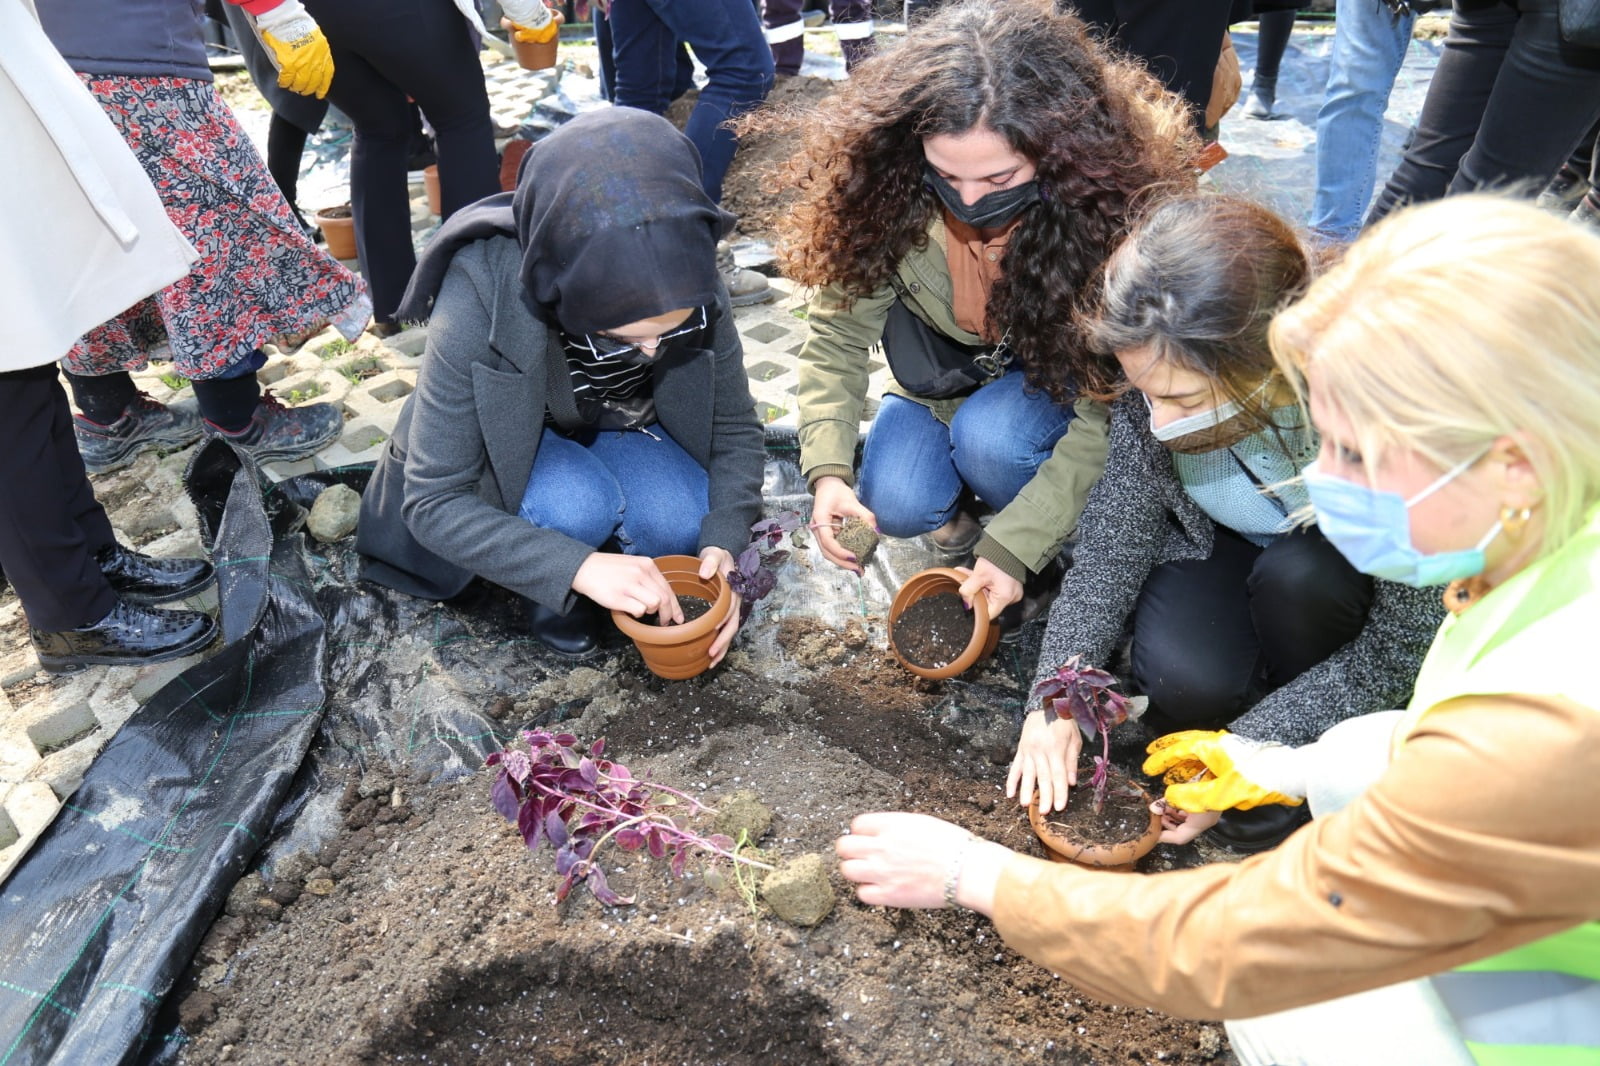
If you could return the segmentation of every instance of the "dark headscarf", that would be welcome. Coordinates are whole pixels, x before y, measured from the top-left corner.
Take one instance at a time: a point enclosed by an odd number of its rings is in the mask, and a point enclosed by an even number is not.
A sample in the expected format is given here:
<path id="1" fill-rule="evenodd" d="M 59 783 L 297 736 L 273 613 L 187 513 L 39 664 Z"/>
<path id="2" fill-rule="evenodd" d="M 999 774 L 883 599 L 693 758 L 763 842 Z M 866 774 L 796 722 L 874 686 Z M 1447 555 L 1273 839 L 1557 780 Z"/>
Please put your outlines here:
<path id="1" fill-rule="evenodd" d="M 395 317 L 401 321 L 427 318 L 452 257 L 470 242 L 498 235 L 516 236 L 522 252 L 521 278 L 525 302 L 539 319 L 572 333 L 609 329 L 684 308 L 715 304 L 719 288 L 714 246 L 734 221 L 703 193 L 699 155 L 691 142 L 661 117 L 632 108 L 614 107 L 581 114 L 532 147 L 521 162 L 516 192 L 490 196 L 456 213 L 442 226 L 424 252 Z"/>

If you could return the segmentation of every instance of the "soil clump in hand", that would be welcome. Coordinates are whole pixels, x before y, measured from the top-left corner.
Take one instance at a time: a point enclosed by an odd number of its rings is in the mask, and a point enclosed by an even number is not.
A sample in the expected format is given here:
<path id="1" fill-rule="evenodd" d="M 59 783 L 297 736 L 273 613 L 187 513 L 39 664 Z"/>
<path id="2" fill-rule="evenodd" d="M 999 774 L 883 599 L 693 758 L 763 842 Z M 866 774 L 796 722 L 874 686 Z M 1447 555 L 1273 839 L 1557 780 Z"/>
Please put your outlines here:
<path id="1" fill-rule="evenodd" d="M 858 564 L 864 567 L 869 562 L 879 543 L 879 535 L 873 527 L 858 517 L 852 516 L 845 519 L 836 535 L 836 539 L 840 546 L 854 555 Z"/>

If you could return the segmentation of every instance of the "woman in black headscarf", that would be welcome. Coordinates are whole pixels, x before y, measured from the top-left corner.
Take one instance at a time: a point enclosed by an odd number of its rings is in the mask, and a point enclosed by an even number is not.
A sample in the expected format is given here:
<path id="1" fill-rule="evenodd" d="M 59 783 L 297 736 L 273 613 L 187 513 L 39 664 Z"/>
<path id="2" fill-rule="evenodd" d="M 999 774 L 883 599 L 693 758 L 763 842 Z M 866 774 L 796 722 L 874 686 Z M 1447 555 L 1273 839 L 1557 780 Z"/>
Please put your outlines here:
<path id="1" fill-rule="evenodd" d="M 476 574 L 527 597 L 534 634 L 559 653 L 581 657 L 595 648 L 596 606 L 680 619 L 676 598 L 649 558 L 661 554 L 699 554 L 702 576 L 730 571 L 759 513 L 763 450 L 736 330 L 716 268 L 715 245 L 732 221 L 703 194 L 698 154 L 666 120 L 631 108 L 581 115 L 533 147 L 524 159 L 516 192 L 489 197 L 452 217 L 423 256 L 399 313 L 400 319 L 432 318 L 422 370 L 364 497 L 358 547 L 366 557 L 363 576 L 408 593 L 440 600 L 457 595 Z M 736 610 L 712 647 L 713 661 L 721 658 L 738 627 Z"/>

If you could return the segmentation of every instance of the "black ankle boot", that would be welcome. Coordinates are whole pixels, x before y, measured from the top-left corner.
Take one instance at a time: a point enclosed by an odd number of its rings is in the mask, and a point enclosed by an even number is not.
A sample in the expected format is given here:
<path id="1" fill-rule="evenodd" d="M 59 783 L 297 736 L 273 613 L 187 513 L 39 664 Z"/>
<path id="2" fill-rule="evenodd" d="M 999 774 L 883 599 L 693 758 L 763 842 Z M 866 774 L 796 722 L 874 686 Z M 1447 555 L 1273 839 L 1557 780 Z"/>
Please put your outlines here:
<path id="1" fill-rule="evenodd" d="M 531 600 L 526 601 L 528 623 L 531 634 L 547 647 L 561 656 L 576 659 L 585 658 L 597 652 L 599 617 L 594 602 L 585 597 L 579 597 L 573 608 L 565 616 Z"/>
<path id="2" fill-rule="evenodd" d="M 120 600 L 105 617 L 94 624 L 54 633 L 30 628 L 31 640 L 42 668 L 52 672 L 68 672 L 91 664 L 130 665 L 164 662 L 200 651 L 212 642 L 217 632 L 216 621 L 202 613 L 185 610 L 166 610 L 146 607 Z"/>
<path id="3" fill-rule="evenodd" d="M 1234 851 L 1246 854 L 1252 854 L 1272 849 L 1280 844 L 1298 828 L 1310 820 L 1309 808 L 1304 804 L 1293 806 L 1274 804 L 1265 804 L 1248 810 L 1230 810 L 1223 813 L 1216 826 L 1210 831 L 1209 839 Z"/>
<path id="4" fill-rule="evenodd" d="M 117 595 L 130 602 L 149 605 L 187 597 L 207 587 L 214 580 L 214 571 L 210 563 L 201 558 L 182 558 L 162 559 L 151 557 L 113 543 L 96 554 L 96 562 Z"/>

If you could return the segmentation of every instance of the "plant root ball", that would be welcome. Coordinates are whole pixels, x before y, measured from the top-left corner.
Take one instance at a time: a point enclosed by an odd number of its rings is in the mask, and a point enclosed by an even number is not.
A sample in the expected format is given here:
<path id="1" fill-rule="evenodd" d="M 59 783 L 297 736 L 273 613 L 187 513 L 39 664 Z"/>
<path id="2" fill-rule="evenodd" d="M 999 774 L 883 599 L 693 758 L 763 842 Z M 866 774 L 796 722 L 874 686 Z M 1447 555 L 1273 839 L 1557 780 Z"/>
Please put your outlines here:
<path id="1" fill-rule="evenodd" d="M 874 528 L 858 517 L 853 516 L 845 519 L 836 535 L 837 542 L 846 550 L 855 555 L 858 563 L 864 567 L 870 560 L 879 542 L 879 536 Z"/>
<path id="2" fill-rule="evenodd" d="M 712 831 L 729 836 L 737 842 L 741 831 L 745 832 L 747 841 L 752 844 L 757 842 L 770 830 L 773 818 L 772 812 L 762 801 L 755 791 L 746 789 L 735 792 L 725 797 L 716 804 L 717 813 L 712 823 Z"/>
<path id="3" fill-rule="evenodd" d="M 820 853 L 809 853 L 797 857 L 766 875 L 761 884 L 761 896 L 780 918 L 796 926 L 809 927 L 817 925 L 830 913 L 835 901 L 834 890 L 828 874 L 828 864 Z"/>

